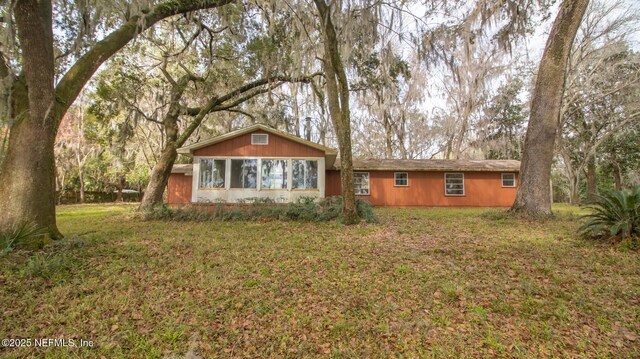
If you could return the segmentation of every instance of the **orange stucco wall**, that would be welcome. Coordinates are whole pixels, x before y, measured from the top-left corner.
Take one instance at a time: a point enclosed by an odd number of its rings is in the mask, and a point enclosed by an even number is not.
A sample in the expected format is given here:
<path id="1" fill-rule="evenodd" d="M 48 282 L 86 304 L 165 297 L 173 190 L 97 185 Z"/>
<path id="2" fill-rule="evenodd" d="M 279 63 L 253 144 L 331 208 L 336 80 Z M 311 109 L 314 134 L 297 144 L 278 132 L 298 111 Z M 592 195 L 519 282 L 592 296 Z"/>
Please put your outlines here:
<path id="1" fill-rule="evenodd" d="M 325 153 L 322 151 L 271 133 L 269 133 L 269 141 L 268 145 L 251 145 L 251 133 L 249 133 L 209 146 L 194 151 L 194 156 L 253 156 L 266 157 L 270 156 L 277 157 L 324 157 Z M 266 133 L 266 132 L 258 130 L 252 133 Z"/>
<path id="2" fill-rule="evenodd" d="M 460 207 L 506 207 L 511 206 L 515 199 L 516 188 L 508 188 L 502 187 L 501 172 L 464 172 L 465 196 L 444 196 L 444 172 L 409 172 L 409 185 L 405 187 L 394 187 L 394 171 L 361 171 L 370 173 L 370 195 L 360 197 L 377 206 L 427 206 Z M 326 196 L 338 195 L 341 193 L 340 176 L 340 171 L 327 171 L 326 182 Z"/>
<path id="3" fill-rule="evenodd" d="M 168 187 L 167 204 L 186 204 L 191 202 L 192 190 L 192 176 L 187 176 L 181 173 L 172 173 L 169 178 L 168 183 Z"/>

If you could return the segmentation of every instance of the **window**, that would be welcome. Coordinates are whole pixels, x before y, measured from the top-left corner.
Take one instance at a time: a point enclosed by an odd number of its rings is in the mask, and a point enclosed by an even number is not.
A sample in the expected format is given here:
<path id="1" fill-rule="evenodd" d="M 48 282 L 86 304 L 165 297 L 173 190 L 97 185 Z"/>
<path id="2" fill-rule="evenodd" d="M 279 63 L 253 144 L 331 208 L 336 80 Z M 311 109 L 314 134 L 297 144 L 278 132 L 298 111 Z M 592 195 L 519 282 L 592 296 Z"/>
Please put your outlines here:
<path id="1" fill-rule="evenodd" d="M 270 160 L 264 159 L 261 166 L 262 176 L 261 188 L 266 189 L 287 189 L 287 167 L 288 160 Z"/>
<path id="2" fill-rule="evenodd" d="M 200 174 L 199 179 L 199 189 L 218 188 L 225 188 L 225 160 L 205 159 L 200 159 L 200 166 L 199 170 Z"/>
<path id="3" fill-rule="evenodd" d="M 408 173 L 406 172 L 395 172 L 394 175 L 394 185 L 397 186 L 408 186 Z"/>
<path id="4" fill-rule="evenodd" d="M 464 173 L 445 173 L 445 195 L 450 196 L 464 196 Z"/>
<path id="5" fill-rule="evenodd" d="M 515 187 L 515 174 L 513 173 L 502 173 L 502 187 Z"/>
<path id="6" fill-rule="evenodd" d="M 292 160 L 292 189 L 318 189 L 318 161 L 314 160 Z"/>
<path id="7" fill-rule="evenodd" d="M 256 188 L 257 182 L 257 159 L 231 159 L 231 188 Z"/>
<path id="8" fill-rule="evenodd" d="M 370 188 L 369 173 L 365 172 L 354 172 L 354 189 L 356 195 L 370 195 Z"/>
<path id="9" fill-rule="evenodd" d="M 251 137 L 251 144 L 254 145 L 268 145 L 268 134 L 252 134 Z"/>

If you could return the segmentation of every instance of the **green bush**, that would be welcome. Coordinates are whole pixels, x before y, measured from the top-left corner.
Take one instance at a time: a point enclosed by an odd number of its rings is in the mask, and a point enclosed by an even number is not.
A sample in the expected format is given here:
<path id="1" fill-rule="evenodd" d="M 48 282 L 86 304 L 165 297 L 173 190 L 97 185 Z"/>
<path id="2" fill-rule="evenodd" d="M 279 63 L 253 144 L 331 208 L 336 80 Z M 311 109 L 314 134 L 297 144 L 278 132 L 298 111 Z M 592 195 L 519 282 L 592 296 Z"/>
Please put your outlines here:
<path id="1" fill-rule="evenodd" d="M 279 204 L 270 199 L 258 198 L 246 198 L 239 204 L 227 204 L 218 202 L 204 206 L 197 205 L 177 208 L 171 208 L 165 205 L 156 207 L 149 211 L 143 213 L 143 218 L 147 220 L 203 221 L 214 220 L 232 221 L 237 220 L 253 220 L 262 219 L 308 221 L 314 222 L 340 219 L 342 215 L 342 197 L 336 196 L 322 199 L 318 201 L 312 197 L 302 197 L 293 203 Z M 377 222 L 372 206 L 365 200 L 357 199 L 357 210 L 360 217 L 367 222 Z"/>
<path id="2" fill-rule="evenodd" d="M 34 240 L 42 239 L 47 233 L 46 229 L 39 227 L 33 223 L 26 222 L 15 226 L 6 232 L 0 233 L 0 255 L 9 252 L 15 248 L 27 245 Z"/>
<path id="3" fill-rule="evenodd" d="M 596 201 L 590 206 L 592 213 L 581 217 L 587 220 L 583 225 L 579 227 L 578 232 L 584 237 L 598 239 L 609 239 L 616 238 L 622 240 L 633 238 L 638 238 L 640 235 L 640 185 L 630 190 L 609 191 L 597 197 Z"/>

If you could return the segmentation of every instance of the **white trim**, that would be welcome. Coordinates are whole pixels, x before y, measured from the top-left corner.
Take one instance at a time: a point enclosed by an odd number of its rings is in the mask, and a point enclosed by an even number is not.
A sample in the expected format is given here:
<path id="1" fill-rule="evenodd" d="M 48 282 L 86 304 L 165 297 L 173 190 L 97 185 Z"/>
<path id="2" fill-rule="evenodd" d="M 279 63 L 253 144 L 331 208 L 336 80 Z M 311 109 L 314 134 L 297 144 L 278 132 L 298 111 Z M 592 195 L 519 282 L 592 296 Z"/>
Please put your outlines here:
<path id="1" fill-rule="evenodd" d="M 293 175 L 293 164 L 292 159 L 287 159 L 288 164 L 287 171 L 287 175 L 288 179 L 287 188 L 286 190 L 290 192 L 292 191 Z"/>
<path id="2" fill-rule="evenodd" d="M 355 174 L 367 174 L 368 180 L 368 193 L 366 194 L 357 194 L 356 192 L 356 195 L 361 196 L 370 196 L 371 194 L 371 185 L 370 172 L 359 171 L 355 171 L 353 172 L 354 176 L 354 187 L 355 185 Z M 355 188 L 354 189 L 355 191 Z"/>
<path id="3" fill-rule="evenodd" d="M 444 194 L 445 196 L 458 197 L 466 196 L 465 185 L 464 177 L 465 177 L 464 173 L 462 172 L 445 172 L 444 175 Z M 450 174 L 461 174 L 462 176 L 462 194 L 448 194 L 447 191 L 447 175 Z"/>
<path id="4" fill-rule="evenodd" d="M 516 177 L 515 173 L 501 173 L 501 184 L 503 188 L 515 188 L 516 186 Z M 505 186 L 504 183 L 504 176 L 506 175 L 512 175 L 513 177 L 513 185 L 511 186 Z"/>
<path id="5" fill-rule="evenodd" d="M 409 179 L 408 172 L 394 172 L 394 187 L 408 187 L 409 185 Z M 398 185 L 397 182 L 396 175 L 398 174 L 406 174 L 406 180 L 408 182 L 404 185 Z"/>
<path id="6" fill-rule="evenodd" d="M 268 145 L 269 143 L 269 134 L 263 133 L 252 133 L 251 136 L 251 144 L 254 145 Z M 258 136 L 265 136 L 266 141 L 263 143 L 258 142 L 254 139 L 258 138 Z"/>
<path id="7" fill-rule="evenodd" d="M 261 191 L 262 189 L 262 158 L 257 158 L 256 162 L 257 166 L 256 171 L 256 189 L 257 191 Z M 267 142 L 268 144 L 268 139 Z"/>
<path id="8" fill-rule="evenodd" d="M 229 190 L 231 189 L 230 185 L 231 181 L 231 170 L 230 172 L 231 164 L 231 159 L 229 158 L 225 158 L 226 170 L 225 175 L 226 173 L 225 186 L 225 190 Z"/>

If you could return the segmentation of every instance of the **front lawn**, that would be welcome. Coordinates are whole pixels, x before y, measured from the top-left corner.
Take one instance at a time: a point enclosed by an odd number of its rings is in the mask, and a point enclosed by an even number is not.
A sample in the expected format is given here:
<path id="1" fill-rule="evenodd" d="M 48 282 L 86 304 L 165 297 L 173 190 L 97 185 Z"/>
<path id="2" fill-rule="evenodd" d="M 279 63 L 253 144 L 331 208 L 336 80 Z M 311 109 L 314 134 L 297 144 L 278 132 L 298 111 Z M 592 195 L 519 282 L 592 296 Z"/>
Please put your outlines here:
<path id="1" fill-rule="evenodd" d="M 558 207 L 558 219 L 538 223 L 502 216 L 494 209 L 376 209 L 381 222 L 347 227 L 338 223 L 266 222 L 145 222 L 131 217 L 132 206 L 62 206 L 58 209 L 59 229 L 70 237 L 36 254 L 16 251 L 0 257 L 0 338 L 73 338 L 93 341 L 94 347 L 0 348 L 0 354 L 15 358 L 30 355 L 56 357 L 152 357 L 196 355 L 207 357 L 402 357 L 640 357 L 640 253 L 574 239 L 578 218 L 575 208 Z"/>

